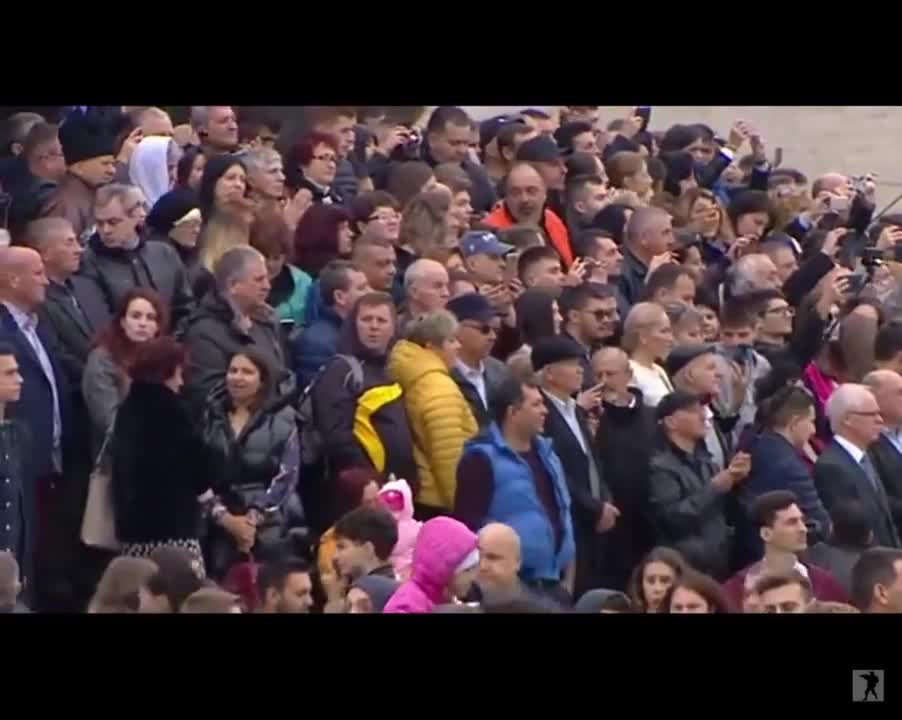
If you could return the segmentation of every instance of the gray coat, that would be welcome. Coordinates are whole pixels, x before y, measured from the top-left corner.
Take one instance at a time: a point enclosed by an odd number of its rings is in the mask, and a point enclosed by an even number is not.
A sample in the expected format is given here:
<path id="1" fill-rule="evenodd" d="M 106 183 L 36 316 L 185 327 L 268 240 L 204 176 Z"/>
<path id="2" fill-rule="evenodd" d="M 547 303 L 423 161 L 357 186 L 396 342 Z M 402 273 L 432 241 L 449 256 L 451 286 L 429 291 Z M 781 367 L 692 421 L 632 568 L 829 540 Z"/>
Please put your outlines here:
<path id="1" fill-rule="evenodd" d="M 96 234 L 90 239 L 81 263 L 80 276 L 92 280 L 112 315 L 123 296 L 130 290 L 137 287 L 149 288 L 157 291 L 169 305 L 174 327 L 183 322 L 194 309 L 195 304 L 186 269 L 178 255 L 172 247 L 165 243 L 140 241 L 134 250 L 106 247 Z"/>
<path id="2" fill-rule="evenodd" d="M 700 448 L 691 456 L 668 442 L 653 455 L 650 467 L 650 500 L 651 518 L 656 544 L 674 547 L 684 553 L 691 564 L 719 579 L 724 579 L 727 574 L 730 554 L 729 533 L 725 512 L 725 496 L 710 483 L 717 470 L 706 450 Z"/>
<path id="3" fill-rule="evenodd" d="M 82 392 L 91 422 L 92 452 L 94 456 L 99 452 L 102 442 L 113 422 L 117 409 L 127 395 L 125 387 L 125 373 L 116 365 L 107 349 L 103 347 L 96 347 L 88 356 L 82 379 Z"/>

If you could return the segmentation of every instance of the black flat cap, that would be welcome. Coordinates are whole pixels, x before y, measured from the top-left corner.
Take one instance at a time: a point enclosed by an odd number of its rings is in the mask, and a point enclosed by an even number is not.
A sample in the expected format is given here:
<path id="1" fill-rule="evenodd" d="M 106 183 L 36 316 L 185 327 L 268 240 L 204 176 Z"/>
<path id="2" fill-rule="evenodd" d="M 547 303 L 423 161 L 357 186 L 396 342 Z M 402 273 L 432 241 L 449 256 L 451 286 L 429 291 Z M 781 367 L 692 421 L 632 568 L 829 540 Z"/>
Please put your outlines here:
<path id="1" fill-rule="evenodd" d="M 716 352 L 715 346 L 710 344 L 695 344 L 693 345 L 683 345 L 675 347 L 666 358 L 665 367 L 670 377 L 672 378 L 687 365 L 694 360 L 702 355 Z"/>
<path id="2" fill-rule="evenodd" d="M 534 370 L 538 371 L 548 365 L 559 362 L 576 359 L 582 359 L 586 354 L 584 348 L 571 338 L 563 336 L 553 336 L 540 339 L 532 349 L 531 359 Z"/>

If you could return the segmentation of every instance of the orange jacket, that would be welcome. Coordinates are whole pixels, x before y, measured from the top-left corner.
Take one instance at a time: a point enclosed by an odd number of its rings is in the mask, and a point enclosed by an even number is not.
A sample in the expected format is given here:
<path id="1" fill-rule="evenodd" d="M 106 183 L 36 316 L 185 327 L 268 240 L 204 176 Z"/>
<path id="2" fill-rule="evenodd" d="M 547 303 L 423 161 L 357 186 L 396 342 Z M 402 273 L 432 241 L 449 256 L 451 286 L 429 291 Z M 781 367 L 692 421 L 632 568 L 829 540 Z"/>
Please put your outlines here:
<path id="1" fill-rule="evenodd" d="M 568 231 L 565 224 L 553 211 L 545 209 L 543 217 L 541 230 L 561 257 L 566 269 L 573 263 L 574 257 Z M 481 221 L 487 226 L 498 229 L 505 229 L 517 224 L 515 220 L 508 211 L 506 205 L 502 202 L 487 216 Z"/>

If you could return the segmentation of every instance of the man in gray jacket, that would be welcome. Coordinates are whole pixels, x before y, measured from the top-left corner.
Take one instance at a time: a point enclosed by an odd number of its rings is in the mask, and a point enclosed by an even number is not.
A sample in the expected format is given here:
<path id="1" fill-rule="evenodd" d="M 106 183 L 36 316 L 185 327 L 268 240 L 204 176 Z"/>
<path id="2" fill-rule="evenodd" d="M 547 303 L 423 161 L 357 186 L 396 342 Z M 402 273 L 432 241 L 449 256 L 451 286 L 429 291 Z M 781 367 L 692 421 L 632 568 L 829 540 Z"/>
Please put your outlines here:
<path id="1" fill-rule="evenodd" d="M 169 304 L 173 325 L 178 327 L 194 309 L 194 299 L 188 281 L 187 271 L 175 250 L 167 243 L 145 242 L 139 234 L 138 227 L 146 217 L 145 201 L 139 189 L 132 186 L 115 183 L 98 189 L 94 206 L 94 215 L 97 231 L 90 239 L 81 261 L 80 275 L 94 282 L 112 315 L 118 303 L 128 290 L 138 287 L 152 288 Z"/>

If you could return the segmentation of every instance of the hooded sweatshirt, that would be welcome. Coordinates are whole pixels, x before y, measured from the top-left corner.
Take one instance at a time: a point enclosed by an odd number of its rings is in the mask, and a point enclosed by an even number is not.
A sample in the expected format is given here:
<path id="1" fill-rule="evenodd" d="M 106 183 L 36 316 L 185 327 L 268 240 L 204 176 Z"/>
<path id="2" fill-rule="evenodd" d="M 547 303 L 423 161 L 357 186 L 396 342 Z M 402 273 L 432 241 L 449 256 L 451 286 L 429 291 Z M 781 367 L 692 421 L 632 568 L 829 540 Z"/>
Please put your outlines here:
<path id="1" fill-rule="evenodd" d="M 400 340 L 391 352 L 388 367 L 389 375 L 401 385 L 414 442 L 414 457 L 418 470 L 420 492 L 417 501 L 422 504 L 452 511 L 456 490 L 456 469 L 463 452 L 464 443 L 478 432 L 478 426 L 470 407 L 440 356 L 433 351 L 406 340 Z"/>
<path id="2" fill-rule="evenodd" d="M 378 497 L 380 502 L 391 512 L 397 523 L 398 539 L 390 557 L 390 561 L 396 574 L 400 579 L 405 580 L 409 578 L 412 567 L 414 548 L 423 523 L 414 519 L 413 494 L 406 479 L 388 481 L 380 491 Z"/>
<path id="3" fill-rule="evenodd" d="M 437 605 L 446 601 L 446 589 L 453 577 L 457 568 L 477 546 L 477 536 L 460 522 L 448 517 L 437 517 L 425 523 L 420 532 L 414 552 L 412 575 L 390 599 L 384 610 L 386 614 L 429 613 Z"/>

